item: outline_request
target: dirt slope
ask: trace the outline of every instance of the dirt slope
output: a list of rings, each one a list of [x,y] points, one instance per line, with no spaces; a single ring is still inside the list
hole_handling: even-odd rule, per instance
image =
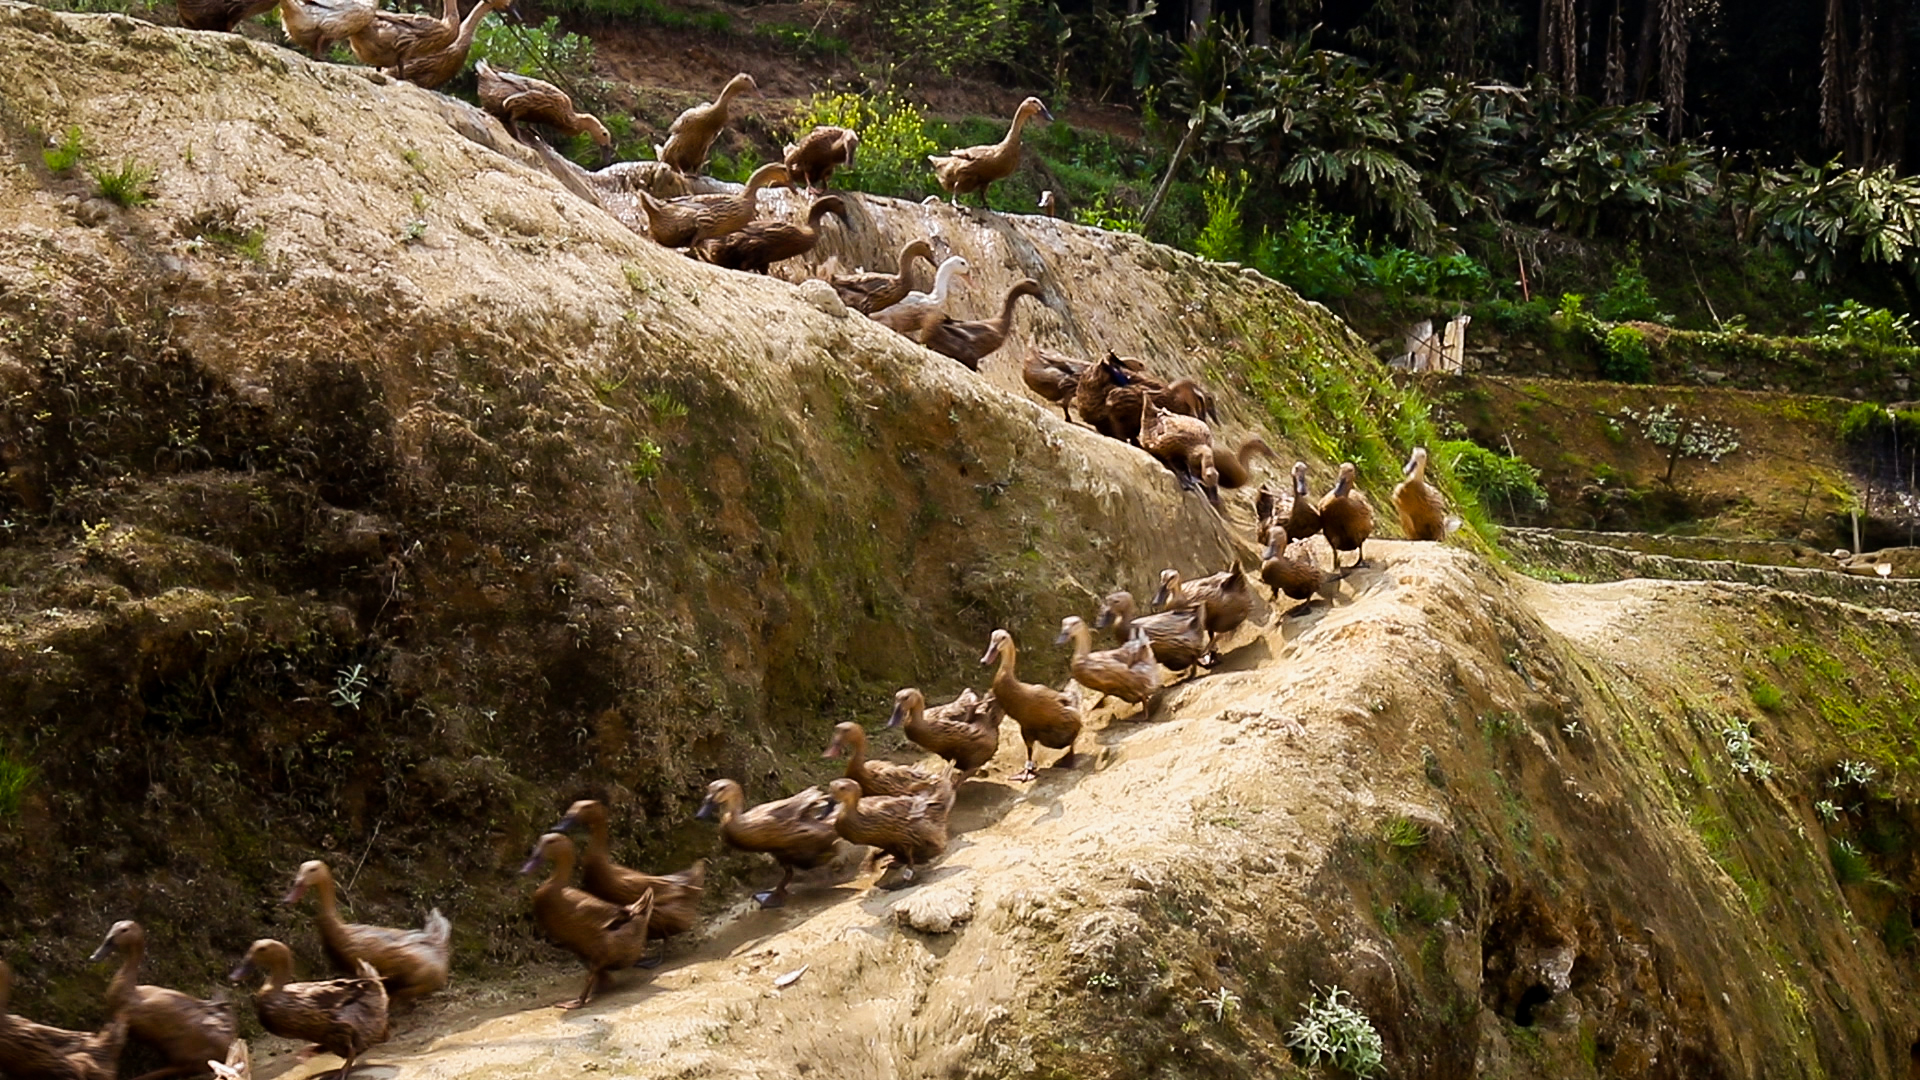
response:
[[[204,992],[252,938],[275,933],[316,956],[307,917],[270,902],[305,857],[351,866],[352,918],[394,924],[446,907],[469,1000],[516,1010],[496,979],[555,958],[530,927],[517,868],[535,836],[576,796],[614,804],[622,860],[659,867],[717,853],[710,829],[687,820],[707,779],[731,774],[766,799],[830,775],[816,756],[835,720],[878,721],[895,686],[917,682],[937,700],[970,682],[991,629],[1014,631],[1028,678],[1062,678],[1053,629],[1117,584],[1147,591],[1162,566],[1213,570],[1250,547],[1244,495],[1220,518],[1137,451],[1097,437],[1025,395],[1004,356],[979,377],[838,309],[819,289],[713,271],[649,244],[533,166],[488,120],[442,98],[235,39],[0,4],[0,126],[14,165],[0,175],[0,466],[0,753],[34,771],[0,826],[0,931],[23,1014],[91,1024],[104,975],[79,961],[114,917],[138,916],[156,937],[150,977]],[[1899,1076],[1920,1026],[1910,1002],[1919,638],[1912,617],[1728,584],[1537,585],[1463,550],[1380,542],[1331,610],[1242,632],[1221,670],[1172,692],[1146,723],[1096,714],[1081,767],[1014,788],[1011,746],[963,796],[955,851],[917,888],[885,896],[827,875],[781,914],[743,910],[743,885],[768,879],[760,860],[718,860],[713,928],[658,975],[582,1014],[421,1012],[384,1059],[419,1074],[1249,1076],[1302,1071],[1282,1042],[1317,987],[1340,985],[1373,1020],[1392,1076]],[[1116,349],[1219,387],[1227,438],[1258,432],[1291,456],[1366,433],[1398,423],[1345,328],[1273,285],[1136,241],[1035,220],[865,200],[832,251],[872,265],[921,228],[977,266],[962,314],[984,314],[1019,276],[1043,282],[1015,341]],[[132,160],[156,171],[151,204],[126,211],[97,201],[85,173],[52,174],[38,151],[77,124],[99,166]],[[1320,409],[1311,435],[1263,421]],[[1255,337],[1284,355],[1242,365]]]

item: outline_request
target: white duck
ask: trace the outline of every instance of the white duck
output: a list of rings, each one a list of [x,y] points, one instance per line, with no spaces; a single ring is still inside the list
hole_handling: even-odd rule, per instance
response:
[[[898,302],[871,315],[872,319],[902,334],[911,336],[919,329],[925,316],[935,312],[944,313],[953,281],[957,277],[964,281],[970,281],[970,267],[966,258],[956,255],[945,259],[938,268],[932,293],[912,291]]]

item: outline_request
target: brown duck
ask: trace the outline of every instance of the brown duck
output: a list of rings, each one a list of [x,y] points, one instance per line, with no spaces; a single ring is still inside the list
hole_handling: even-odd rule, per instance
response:
[[[266,12],[274,8],[278,0],[182,0],[176,4],[180,24],[191,29],[230,32],[246,19]]]
[[[863,796],[860,784],[844,777],[829,783],[829,793],[837,805],[833,824],[839,835],[851,842],[875,847],[906,868],[897,883],[904,885],[913,879],[917,864],[935,859],[945,852],[948,841],[948,819],[955,797],[953,786],[943,779],[934,788],[910,795]]]
[[[1084,420],[1104,435],[1132,443],[1137,442],[1142,398],[1150,395],[1159,409],[1205,420],[1214,414],[1211,399],[1193,380],[1182,378],[1167,385],[1145,373],[1138,359],[1120,357],[1110,352],[1105,359],[1087,369],[1075,391],[1074,406]]]
[[[636,901],[623,905],[603,900],[569,884],[575,860],[574,842],[558,831],[542,835],[521,873],[530,873],[544,861],[551,866],[548,876],[536,889],[532,901],[534,917],[550,940],[578,957],[589,968],[585,984],[578,998],[558,1004],[563,1009],[581,1008],[611,983],[611,972],[636,966],[645,957],[654,892],[646,889]]]
[[[1160,675],[1155,656],[1144,629],[1134,626],[1131,636],[1118,648],[1096,651],[1092,650],[1092,631],[1079,616],[1068,616],[1063,622],[1056,644],[1072,643],[1074,654],[1069,664],[1069,670],[1075,681],[1088,688],[1136,704],[1144,702],[1160,687]]]
[[[1001,713],[994,695],[989,693],[983,700],[970,688],[963,691],[954,701],[928,710],[922,692],[916,688],[905,688],[897,692],[888,727],[904,726],[906,736],[918,745],[950,761],[963,779],[972,775],[992,759],[998,748]]]
[[[225,1000],[204,1000],[161,986],[137,984],[146,946],[145,930],[135,921],[125,920],[115,923],[90,959],[96,962],[117,951],[122,963],[106,989],[105,1002],[110,1013],[125,1019],[130,1037],[155,1047],[167,1060],[170,1067],[145,1074],[139,1080],[205,1072],[209,1061],[223,1059],[236,1038],[237,1016],[234,1004]]]
[[[856,722],[843,722],[835,726],[833,738],[822,756],[828,758],[847,757],[845,777],[856,782],[864,795],[875,796],[913,795],[929,790],[944,782],[944,778],[926,772],[918,768],[881,761],[867,761],[867,740],[863,728]]]
[[[982,205],[990,209],[987,190],[991,183],[1009,177],[1019,165],[1021,131],[1031,117],[1037,115],[1051,121],[1051,115],[1039,98],[1027,97],[1017,108],[1008,134],[997,144],[954,149],[946,155],[930,155],[928,159],[942,188],[950,193],[956,206],[959,195],[980,191]]]
[[[994,696],[1001,709],[1019,724],[1026,755],[1025,770],[1009,779],[1017,782],[1033,780],[1037,775],[1033,749],[1035,743],[1067,751],[1054,763],[1054,767],[1071,768],[1075,758],[1073,746],[1082,726],[1079,693],[1057,691],[1048,686],[1021,682],[1016,676],[1017,650],[1010,633],[1003,629],[996,629],[991,636],[989,648],[981,660],[982,666],[999,661],[993,684]]]
[[[657,159],[687,175],[696,174],[706,166],[711,147],[728,121],[730,104],[737,95],[748,90],[757,90],[755,79],[741,72],[728,81],[715,101],[693,106],[682,112],[671,125],[666,143],[655,146]]]
[[[1042,291],[1039,282],[1025,278],[1010,288],[1003,301],[1002,311],[995,319],[972,321],[955,321],[941,312],[929,313],[922,322],[917,338],[926,348],[959,361],[971,370],[978,371],[980,362],[1003,345],[1011,328],[1014,309],[1018,300],[1024,296],[1041,297]]]
[[[410,930],[344,922],[339,916],[335,882],[326,862],[311,859],[300,867],[284,902],[297,903],[310,888],[317,897],[316,923],[324,950],[337,970],[357,973],[360,962],[370,963],[385,981],[392,1003],[404,1003],[444,988],[449,979],[452,925],[437,908],[430,911],[422,929]]]
[[[8,1010],[11,982],[10,966],[0,959],[0,1074],[12,1080],[115,1080],[117,1064],[129,1027],[124,1016],[114,1015],[99,1033],[77,1032],[41,1024],[11,1014]]]
[[[901,250],[897,264],[898,272],[894,274],[867,272],[832,276],[829,282],[847,306],[870,316],[900,301],[911,291],[910,268],[914,259],[923,259],[931,265],[934,261],[932,245],[925,239],[917,239],[907,243]]]
[[[649,222],[649,232],[656,241],[669,248],[688,247],[742,229],[752,221],[757,205],[757,193],[764,187],[789,183],[785,165],[770,162],[755,170],[740,193],[732,194],[710,194],[685,196],[662,202],[643,189],[636,192]]]
[[[1321,528],[1334,554],[1334,570],[1339,571],[1339,552],[1353,550],[1356,554],[1355,567],[1367,565],[1363,552],[1364,541],[1370,536],[1373,528],[1373,512],[1363,493],[1355,487],[1356,468],[1350,461],[1339,466],[1339,478],[1335,488],[1322,499],[1318,508]]]
[[[1393,489],[1392,496],[1403,535],[1409,540],[1442,541],[1458,524],[1458,520],[1447,513],[1445,501],[1437,489],[1424,478],[1428,455],[1425,447],[1415,447],[1403,471],[1404,480]]]
[[[366,28],[349,39],[353,50],[365,63],[382,67],[389,76],[408,81],[427,89],[437,88],[456,77],[464,69],[478,25],[490,12],[508,9],[513,0],[480,0],[464,19],[457,19],[457,0],[447,0],[441,19],[420,15],[378,11]]]
[[[372,0],[278,0],[282,26],[290,42],[317,59],[325,59],[333,44],[348,41],[355,34],[364,32],[372,22],[379,5]]]
[[[810,195],[816,185],[825,189],[837,167],[851,166],[860,140],[855,132],[842,127],[819,126],[797,142],[786,146],[783,151],[783,161],[793,179],[803,184]]]
[[[370,964],[361,963],[358,977],[299,983],[291,982],[294,957],[286,945],[274,939],[257,939],[230,978],[237,982],[256,975],[264,977],[263,985],[252,995],[256,1013],[266,1031],[286,1038],[311,1042],[343,1059],[338,1080],[347,1080],[359,1055],[388,1037],[388,997],[382,980]]]
[[[1230,450],[1224,447],[1213,447],[1213,462],[1217,470],[1219,487],[1233,489],[1247,485],[1251,481],[1250,464],[1253,455],[1263,454],[1273,461],[1276,456],[1270,447],[1260,437],[1250,437],[1242,442],[1237,449]]]
[[[839,837],[828,817],[834,806],[821,789],[814,786],[786,799],[744,808],[744,792],[737,782],[723,778],[709,784],[706,797],[695,817],[718,821],[723,840],[736,850],[768,853],[782,865],[785,874],[775,890],[753,894],[762,908],[783,906],[795,869],[813,869],[833,859]]]
[[[1210,430],[1205,422],[1196,418],[1162,410],[1155,404],[1151,394],[1142,395],[1138,437],[1139,445],[1174,472],[1184,489],[1198,490],[1217,505],[1220,474],[1216,466]]]
[[[575,111],[571,96],[553,84],[514,72],[502,72],[495,69],[484,59],[475,65],[479,101],[485,110],[500,119],[514,138],[521,138],[519,122],[544,124],[568,135],[588,134],[596,145],[607,146],[612,142],[609,131],[599,119],[589,114]]]
[[[1325,592],[1329,579],[1309,554],[1296,555],[1284,525],[1276,523],[1267,531],[1267,543],[1260,571],[1261,580],[1270,587],[1273,602],[1283,593],[1293,600],[1303,602],[1285,614],[1305,613],[1316,595],[1331,595]]]
[[[1130,592],[1123,590],[1107,595],[1095,622],[1095,629],[1114,628],[1117,639],[1125,643],[1136,630],[1144,632],[1156,659],[1163,667],[1176,672],[1190,672],[1207,653],[1208,640],[1200,607],[1191,605],[1143,616],[1136,616],[1136,601]]]
[[[1316,504],[1308,492],[1308,467],[1304,461],[1296,461],[1292,469],[1292,498],[1276,516],[1283,525],[1291,541],[1303,541],[1321,531],[1320,515]]]
[[[1202,625],[1214,640],[1240,626],[1251,615],[1253,600],[1251,589],[1240,560],[1236,557],[1230,569],[1190,582],[1183,582],[1177,570],[1169,568],[1161,573],[1162,586],[1153,603],[1153,607],[1171,606],[1175,607],[1198,606],[1202,612]],[[1210,640],[1208,655],[1217,658]]]
[[[702,260],[727,268],[766,274],[773,263],[811,252],[819,238],[821,220],[830,213],[845,223],[847,210],[844,200],[840,196],[828,195],[815,200],[811,205],[804,226],[778,220],[755,220],[739,230],[706,242],[697,249]]]
[[[580,860],[582,869],[581,888],[595,897],[621,906],[630,905],[650,891],[654,897],[648,925],[648,937],[660,940],[690,930],[697,920],[706,871],[705,860],[697,861],[686,870],[667,875],[652,875],[614,863],[611,858],[609,816],[606,806],[597,800],[582,800],[574,802],[551,831],[563,834],[578,826],[588,830],[588,841]],[[657,966],[664,957],[664,950],[641,961],[639,966],[649,968]]]
[[[1071,423],[1070,404],[1074,398],[1081,378],[1090,367],[1090,363],[1030,345],[1028,355],[1022,367],[1022,378],[1027,388],[1044,399],[1061,407],[1064,419]]]
[[[931,292],[912,291],[895,303],[875,312],[869,316],[872,320],[906,336],[913,336],[924,326],[930,314],[943,314],[955,281],[971,281],[971,266],[963,256],[954,255],[946,258],[937,267]]]

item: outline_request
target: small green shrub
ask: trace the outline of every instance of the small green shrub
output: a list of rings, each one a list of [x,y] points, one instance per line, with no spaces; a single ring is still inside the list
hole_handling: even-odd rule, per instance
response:
[[[1610,322],[1629,321],[1642,321],[1666,324],[1672,322],[1673,316],[1660,311],[1658,303],[1652,295],[1650,285],[1642,269],[1637,247],[1627,261],[1615,264],[1613,283],[1594,298],[1594,313],[1601,320]]]
[[[1115,232],[1128,232],[1138,234],[1140,230],[1140,207],[1120,204],[1109,193],[1102,193],[1095,198],[1091,204],[1077,208],[1073,215],[1078,223]]]
[[[557,17],[551,15],[540,25],[512,25],[500,20],[485,20],[479,24],[466,66],[469,70],[483,58],[495,69],[544,79],[558,84],[574,98],[576,110],[584,109],[589,100],[597,99],[604,91],[604,83],[593,75],[593,45],[590,38],[562,30]]]
[[[1428,842],[1427,828],[1418,822],[1404,816],[1395,816],[1384,821],[1380,829],[1380,839],[1390,847],[1405,849],[1412,849],[1422,847]]]
[[[651,483],[658,475],[661,469],[664,455],[662,447],[650,438],[643,437],[634,443],[635,459],[628,464],[629,475],[637,482]]]
[[[1725,718],[1720,727],[1719,732],[1735,769],[1741,773],[1761,781],[1771,778],[1775,771],[1774,766],[1758,753],[1750,720],[1736,715]]]
[[[1209,169],[1203,191],[1207,212],[1207,222],[1195,242],[1195,252],[1202,257],[1214,261],[1230,261],[1239,259],[1244,249],[1242,206],[1246,193],[1247,175],[1243,172],[1230,176],[1220,169]]]
[[[1651,380],[1653,373],[1652,357],[1642,332],[1636,327],[1625,325],[1615,325],[1606,332],[1601,362],[1599,366],[1602,377],[1626,383],[1645,383]]]
[[[88,166],[88,172],[92,179],[98,196],[126,208],[138,207],[152,201],[151,185],[156,176],[152,170],[127,157],[117,167],[99,166]]]
[[[1309,1067],[1316,1067],[1323,1061],[1364,1080],[1382,1068],[1384,1051],[1383,1041],[1367,1015],[1351,1005],[1353,996],[1340,987],[1329,987],[1315,994],[1307,1004],[1305,1015],[1288,1032],[1284,1042],[1305,1056]]]
[[[48,169],[57,174],[68,172],[78,165],[86,153],[83,134],[79,126],[71,125],[65,129],[59,142],[54,146],[42,151],[42,158]]]
[[[1476,318],[1489,321],[1501,332],[1511,334],[1541,334],[1548,328],[1553,308],[1545,298],[1537,297],[1529,301],[1517,304],[1503,298],[1496,297],[1476,305],[1474,312]]]
[[[910,6],[875,0],[865,0],[862,6],[877,34],[901,61],[928,65],[943,76],[952,76],[956,71],[1012,62],[1028,31],[1022,14],[1023,0],[925,0]]]
[[[1435,445],[1435,457],[1450,463],[1452,475],[1474,492],[1482,506],[1490,510],[1505,509],[1510,517],[1546,509],[1548,499],[1538,470],[1520,458],[1503,455],[1468,441],[1448,441]]]
[[[25,792],[30,787],[37,775],[36,769],[5,754],[0,754],[0,818],[11,818],[19,812]]]
[[[1305,298],[1315,300],[1337,299],[1354,294],[1369,278],[1366,252],[1353,236],[1353,221],[1349,218],[1337,217],[1310,203],[1283,221],[1277,230],[1264,233],[1253,254],[1254,265],[1265,275],[1292,287]]]
[[[1678,414],[1671,403],[1641,411],[1622,405],[1617,414],[1636,424],[1644,438],[1665,453],[1669,463],[1661,481],[1670,484],[1678,461],[1684,458],[1704,458],[1716,464],[1726,455],[1738,450],[1741,444],[1736,430],[1707,420]]]
[[[1764,679],[1756,679],[1749,685],[1749,694],[1756,706],[1769,713],[1779,713],[1784,706],[1784,695],[1780,689]]]
[[[1827,304],[1805,315],[1812,321],[1812,336],[1823,339],[1908,348],[1913,345],[1915,324],[1911,316],[1880,308],[1871,308],[1850,298],[1839,304]]]
[[[757,32],[804,55],[815,56],[845,56],[849,51],[849,44],[845,39],[822,33],[815,27],[791,25],[780,23],[768,23],[758,26]]]
[[[837,170],[834,181],[847,189],[900,197],[919,197],[926,194],[929,175],[926,158],[939,150],[926,132],[926,121],[920,110],[901,96],[888,92],[875,95],[823,94],[814,96],[796,117],[792,136],[797,139],[819,126],[839,126],[858,132],[861,138],[854,165]]]
[[[1868,858],[1857,846],[1847,839],[1836,837],[1829,840],[1829,855],[1836,880],[1841,887],[1885,880],[1876,874]]]

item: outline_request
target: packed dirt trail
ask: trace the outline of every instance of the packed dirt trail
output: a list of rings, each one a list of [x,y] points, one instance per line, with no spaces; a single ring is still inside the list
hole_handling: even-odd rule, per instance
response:
[[[1368,734],[1364,673],[1443,646],[1426,623],[1429,576],[1458,579],[1473,557],[1428,545],[1375,541],[1371,566],[1348,578],[1334,607],[1242,628],[1228,642],[1219,668],[1166,690],[1150,719],[1117,700],[1095,710],[1072,769],[1043,767],[1032,784],[1010,784],[1023,756],[1017,727],[1008,721],[989,773],[961,787],[949,852],[914,885],[895,891],[876,890],[873,864],[849,882],[825,870],[798,878],[787,908],[763,911],[741,894],[694,947],[679,943],[651,983],[631,974],[585,1009],[565,1012],[535,1001],[524,1011],[446,1030],[415,1031],[373,1060],[422,1078],[546,1076],[585,1069],[625,1076],[829,1076],[873,1079],[964,1074],[969,1062],[1012,1054],[1049,1033],[1008,1021],[1069,957],[1100,945],[1105,908],[1130,890],[1155,887],[1196,860],[1238,863],[1279,883],[1309,880],[1346,821],[1378,815],[1381,804],[1401,801]],[[314,1076],[339,1062],[323,1055],[287,1077]],[[1236,822],[1258,820],[1260,841],[1246,844]],[[771,882],[778,871],[759,859],[751,880]]]

